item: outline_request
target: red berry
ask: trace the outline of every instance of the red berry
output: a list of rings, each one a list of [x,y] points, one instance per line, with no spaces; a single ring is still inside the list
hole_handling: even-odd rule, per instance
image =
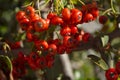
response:
[[[20,26],[23,30],[27,30],[28,28],[29,25],[30,27],[30,22],[28,18],[25,18],[20,21]]]
[[[117,80],[118,76],[118,74],[116,70],[114,69],[116,68],[112,68],[108,69],[105,73],[106,79],[109,80]]]
[[[40,32],[45,30],[48,29],[48,25],[44,19],[40,18],[40,19],[34,22],[34,27],[35,31]]]
[[[73,8],[71,11],[71,23],[74,24],[79,23],[82,19],[82,12],[80,10]]]
[[[29,59],[27,60],[30,60],[34,62],[35,61],[39,58],[39,55],[37,53],[33,52],[32,51],[29,55]]]
[[[39,57],[41,58],[37,59],[36,63],[38,67],[38,68],[43,69],[47,67],[45,66],[47,66],[45,57]]]
[[[93,20],[94,18],[92,14],[90,13],[88,13],[84,16],[83,21],[84,22],[88,22]]]
[[[50,19],[46,19],[46,21],[45,19],[47,27],[50,25]],[[46,28],[46,29],[47,29],[48,28]]]
[[[26,36],[29,41],[32,41],[33,39],[33,34],[29,32],[28,33],[27,31]]]
[[[38,40],[40,41],[35,41],[35,45],[38,50],[44,50],[48,49],[48,43],[44,40]]]
[[[63,20],[69,20],[71,16],[71,13],[69,9],[68,8],[64,8],[61,13],[62,13],[62,16]]]
[[[37,14],[33,15],[35,16],[30,17],[30,21],[32,25],[33,25],[35,21],[39,20],[41,17]]]
[[[66,49],[66,47],[65,46],[61,44],[62,45],[57,46],[57,53],[60,54],[64,54]]]
[[[18,11],[16,14],[16,18],[18,22],[19,20],[19,23],[22,19],[26,18],[25,13],[24,11]]]
[[[89,38],[90,38],[90,34],[89,33],[85,33],[82,38],[82,39],[84,42],[88,42]]]
[[[10,44],[11,49],[16,49],[21,48],[21,42],[19,41],[15,42]]]
[[[25,12],[28,17],[33,17],[35,14],[35,10],[32,6],[28,6],[25,8]]]
[[[54,54],[56,54],[57,50],[57,46],[54,44],[49,44],[48,49],[49,53]]]
[[[80,34],[76,34],[75,37],[76,41],[78,42],[82,41],[82,37],[84,37]]]
[[[48,54],[45,56],[46,62],[46,66],[49,68],[53,66],[54,62],[54,56],[50,54]]]
[[[73,47],[74,43],[74,39],[70,36],[64,36],[63,39],[63,45],[66,47]]]
[[[60,30],[60,34],[63,36],[71,35],[71,31],[70,27],[64,27]]]
[[[63,22],[62,18],[58,17],[59,16],[54,16],[51,20],[51,24],[55,25],[59,25],[63,24]]]
[[[98,8],[93,8],[91,11],[92,16],[93,14],[93,16],[95,20],[98,16],[99,14],[99,12]]]
[[[102,16],[99,17],[99,21],[101,24],[105,24],[107,21],[108,20],[107,16],[102,15]]]
[[[116,70],[119,75],[120,73],[120,62],[119,60],[116,64]]]
[[[77,33],[78,33],[78,27],[73,25],[73,26],[70,27],[71,31],[72,36],[73,35]]]
[[[55,13],[50,12],[47,16],[47,19],[51,19],[56,16],[58,15]]]
[[[61,42],[61,40],[59,39],[55,39],[53,40],[49,40],[48,43],[51,44],[55,44],[57,47]]]

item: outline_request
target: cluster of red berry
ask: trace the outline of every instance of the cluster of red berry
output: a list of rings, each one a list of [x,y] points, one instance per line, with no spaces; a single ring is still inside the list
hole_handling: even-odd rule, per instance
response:
[[[27,72],[27,71],[26,67],[29,66],[31,67],[29,68],[33,68],[31,69],[35,70],[47,68],[49,68],[53,65],[54,61],[54,57],[53,56],[49,54],[44,57],[45,56],[40,57],[37,53],[33,52],[32,52],[27,56],[21,52],[18,53],[18,57],[16,57],[16,58],[12,60],[13,68],[12,74],[13,74],[14,79],[20,78],[20,77],[24,76]]]
[[[82,6],[82,10],[83,16],[82,22],[88,22],[94,20],[98,17],[99,13],[99,11],[97,7],[96,2],[93,2],[93,3],[85,5]]]
[[[110,68],[106,71],[105,75],[107,80],[117,80],[119,76],[120,72],[120,62],[119,60],[116,64],[115,68]]]
[[[47,19],[44,19],[41,17],[36,13],[34,8],[30,6],[27,6],[25,9],[18,12],[17,11],[16,18],[19,23],[22,30],[26,32],[26,38],[28,42],[33,42],[33,46],[35,47],[35,50],[33,51],[28,55],[22,54],[24,53],[19,53],[17,58],[15,59],[13,59],[13,74],[15,77],[19,77],[26,73],[25,64],[26,63],[33,69],[41,69],[48,68],[52,66],[54,62],[54,56],[57,54],[62,54],[66,52],[69,53],[81,42],[87,42],[89,39],[91,35],[88,33],[86,33],[82,30],[77,27],[78,24],[80,24],[91,21],[96,19],[99,13],[99,11],[96,5],[97,4],[87,4],[89,5],[84,5],[81,10],[75,8],[71,9],[66,8],[62,9],[60,16],[53,12],[51,12],[47,15]],[[51,30],[49,29],[52,28],[57,28],[54,26],[58,26],[60,30],[58,32],[58,36],[59,34],[60,38],[53,39],[49,38],[47,40],[39,38],[42,37],[36,34]],[[54,33],[55,30],[51,32]]]

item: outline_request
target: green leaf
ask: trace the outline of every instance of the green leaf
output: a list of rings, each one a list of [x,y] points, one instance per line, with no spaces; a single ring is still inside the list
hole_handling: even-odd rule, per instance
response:
[[[96,64],[104,70],[107,70],[109,67],[108,66],[103,59],[97,56],[93,55],[88,55],[89,60],[90,59]]]
[[[25,40],[26,38],[26,34],[24,33],[18,33],[15,38],[16,41]]]
[[[111,41],[111,46],[114,48],[119,49],[120,47],[120,38],[116,38]]]
[[[12,70],[12,65],[11,61],[8,56],[0,55],[0,69],[1,69],[5,72],[3,73],[9,74]]]
[[[103,35],[105,36],[101,37],[101,39],[103,47],[106,46],[109,40],[109,36],[107,35]]]

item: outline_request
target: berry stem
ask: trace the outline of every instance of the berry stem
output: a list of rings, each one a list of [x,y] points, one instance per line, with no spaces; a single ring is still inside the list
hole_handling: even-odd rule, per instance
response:
[[[111,1],[110,4],[111,2],[111,7],[114,14],[116,14],[116,11],[113,5],[113,0],[109,0]]]
[[[112,10],[111,8],[110,8],[106,10],[101,14],[104,15]]]
[[[32,0],[30,3],[23,6],[21,7],[25,8],[23,7],[32,6],[30,5],[34,6],[34,2]]]
[[[59,0],[59,4],[62,9],[64,8],[64,5],[60,3],[63,3],[61,2],[63,1]]]
[[[58,15],[59,10],[58,9],[58,1],[55,0],[55,10]]]
[[[83,5],[85,5],[85,3],[83,1],[79,0],[78,1]]]
[[[40,6],[39,5],[40,1],[38,0],[37,1],[37,7],[39,11],[38,12],[39,16],[41,16],[40,10]]]

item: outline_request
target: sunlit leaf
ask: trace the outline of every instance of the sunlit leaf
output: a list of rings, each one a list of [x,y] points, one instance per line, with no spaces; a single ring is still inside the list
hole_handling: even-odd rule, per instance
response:
[[[101,37],[101,39],[103,47],[106,46],[109,40],[109,36],[107,35],[103,35],[105,36]]]
[[[88,55],[88,58],[91,60],[100,67],[104,70],[107,70],[108,68],[108,66],[103,59],[97,56],[93,55]]]

